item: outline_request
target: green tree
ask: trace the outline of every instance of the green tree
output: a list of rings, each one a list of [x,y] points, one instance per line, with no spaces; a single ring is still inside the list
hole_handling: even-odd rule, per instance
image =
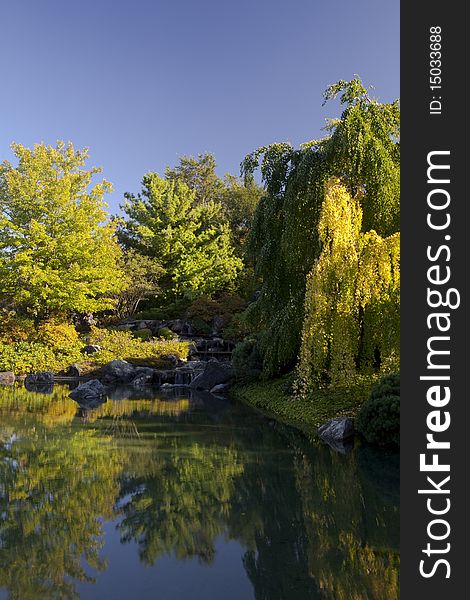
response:
[[[221,201],[225,217],[229,223],[232,234],[232,238],[235,246],[240,255],[244,254],[247,239],[252,227],[255,212],[260,200],[264,193],[264,189],[253,181],[248,181],[246,184],[233,175],[227,174],[225,177],[225,186],[221,195]]]
[[[205,204],[219,201],[224,190],[224,181],[216,175],[216,163],[214,155],[210,153],[198,154],[197,157],[189,156],[181,156],[179,165],[173,168],[169,167],[165,170],[165,175],[166,179],[179,181],[185,183],[194,193],[193,204]]]
[[[371,99],[358,78],[348,82],[341,81],[325,90],[325,102],[339,94],[344,109],[341,118],[328,122],[326,138],[309,142],[296,149],[284,142],[263,147],[246,157],[242,167],[247,181],[252,181],[254,172],[261,164],[261,174],[267,189],[257,208],[249,244],[256,268],[256,273],[262,280],[261,297],[250,309],[252,322],[264,331],[261,343],[264,360],[264,373],[269,376],[291,369],[295,364],[299,352],[304,315],[306,279],[321,251],[321,243],[318,233],[318,224],[328,182],[333,177],[339,178],[353,197],[360,193],[363,216],[362,231],[375,230],[379,236],[388,236],[399,229],[399,129],[400,113],[398,101],[383,104]]]
[[[135,313],[140,303],[144,300],[157,296],[160,291],[159,281],[164,272],[163,268],[157,260],[141,254],[132,249],[128,249],[124,254],[120,262],[120,266],[124,276],[125,286],[118,295],[118,300],[116,310],[117,315],[121,318],[125,318]]]
[[[185,183],[177,179],[163,179],[156,173],[150,173],[144,176],[142,193],[136,197],[131,194],[126,195],[127,201],[122,207],[128,218],[121,220],[118,232],[119,239],[124,246],[159,261],[164,271],[160,284],[165,298],[186,296],[191,297],[212,293],[232,283],[242,267],[242,262],[235,254],[231,243],[229,227],[223,218],[221,204],[213,200],[202,203],[195,203],[196,193]]]
[[[19,305],[24,311],[39,319],[55,314],[104,310],[114,306],[113,294],[119,290],[122,284],[117,266],[121,251],[114,237],[115,226],[106,220],[107,215],[103,198],[111,189],[111,184],[104,180],[90,188],[92,176],[101,170],[96,168],[83,169],[88,155],[88,150],[75,150],[72,144],[59,142],[56,147],[39,144],[30,149],[18,144],[11,145],[19,163],[16,168],[6,161],[0,165],[0,301],[7,304]]]

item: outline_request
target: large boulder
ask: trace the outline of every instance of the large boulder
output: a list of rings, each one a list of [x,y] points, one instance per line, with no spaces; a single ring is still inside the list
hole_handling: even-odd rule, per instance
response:
[[[115,359],[103,366],[101,371],[103,381],[107,383],[126,383],[131,381],[136,375],[136,371],[135,367],[126,361],[121,359]]]
[[[15,383],[15,374],[12,372],[0,372],[0,385],[11,385]]]
[[[94,404],[105,396],[106,392],[105,386],[97,379],[92,379],[80,385],[69,394],[71,398],[80,404],[85,404],[87,405]]]
[[[234,371],[233,366],[229,363],[220,362],[211,360],[207,362],[203,372],[196,376],[191,382],[190,387],[194,389],[207,390],[211,390],[216,385],[230,382],[234,377]]]
[[[346,417],[338,417],[329,421],[318,428],[317,433],[319,437],[334,449],[340,452],[347,452],[352,449],[353,445],[352,440],[355,432],[354,428],[353,419]]]

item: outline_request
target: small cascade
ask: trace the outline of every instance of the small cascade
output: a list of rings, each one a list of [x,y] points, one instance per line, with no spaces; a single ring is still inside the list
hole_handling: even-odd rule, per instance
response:
[[[181,368],[181,369],[175,369],[174,385],[179,386],[186,386],[190,384],[194,376],[194,372],[193,370]]]

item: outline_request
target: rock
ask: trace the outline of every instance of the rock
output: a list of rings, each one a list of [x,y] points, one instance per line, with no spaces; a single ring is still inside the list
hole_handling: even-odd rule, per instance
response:
[[[210,390],[219,384],[229,383],[234,377],[234,371],[231,363],[224,363],[210,360],[206,365],[204,371],[195,377],[189,386],[194,389]]]
[[[30,386],[39,385],[49,385],[54,383],[54,373],[50,372],[39,372],[35,373],[31,373],[26,376],[25,381],[25,385],[32,385]]]
[[[318,428],[317,433],[321,439],[330,445],[334,449],[341,452],[346,452],[353,448],[352,439],[355,432],[352,418],[342,417],[338,417],[329,421]]]
[[[224,320],[222,316],[218,315],[212,319],[211,328],[211,335],[216,336],[218,335],[220,331],[224,324]]]
[[[155,370],[151,368],[147,367],[137,367],[135,370],[136,375],[132,380],[131,384],[133,388],[140,389],[148,386],[154,383],[155,377]]]
[[[53,392],[54,380],[54,374],[51,372],[39,372],[35,373],[31,373],[26,376],[24,380],[24,384],[26,389],[30,391],[41,392],[39,393],[50,394]]]
[[[100,351],[101,351],[101,347],[99,345],[89,344],[83,348],[82,352],[88,355],[94,354]]]
[[[97,404],[97,400],[101,399],[106,393],[106,388],[98,379],[92,379],[80,385],[72,391],[69,395],[71,398],[80,404],[85,404],[88,406],[95,403],[98,406],[101,402]]]
[[[165,366],[169,369],[173,369],[177,367],[179,362],[177,356],[173,354],[166,354],[161,356],[160,355],[160,360],[165,363]]]
[[[122,359],[116,359],[111,361],[102,367],[102,379],[106,382],[130,382],[136,374],[136,370],[133,365]]]
[[[81,333],[89,333],[93,327],[98,323],[94,318],[93,314],[89,312],[85,313],[72,313],[72,321],[76,329]]]
[[[116,329],[120,331],[132,331],[134,328],[134,324],[132,323],[123,323],[125,324],[120,324],[116,326]]]
[[[70,366],[66,372],[67,377],[79,378],[82,374],[82,370],[78,364],[75,363]]]
[[[214,394],[223,393],[229,390],[230,385],[226,383],[222,383],[222,384],[215,385],[210,391],[210,393]]]
[[[15,383],[16,377],[15,379],[15,374],[12,372],[0,372],[0,385],[11,385]]]

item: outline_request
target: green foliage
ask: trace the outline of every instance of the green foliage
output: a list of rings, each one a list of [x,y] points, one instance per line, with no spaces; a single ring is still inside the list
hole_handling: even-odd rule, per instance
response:
[[[367,377],[355,376],[346,386],[317,390],[304,397],[294,396],[291,392],[292,388],[293,374],[288,374],[279,378],[268,380],[245,382],[238,384],[231,389],[231,395],[240,400],[270,415],[274,415],[278,420],[296,425],[311,434],[312,427],[318,427],[330,419],[339,416],[349,416],[354,417],[367,397],[371,386],[371,378]]]
[[[15,311],[9,311],[5,309],[0,310],[0,342],[8,343],[32,340],[36,333],[36,328],[33,319],[18,315]]]
[[[233,319],[239,317],[247,304],[237,293],[220,293],[214,297],[202,296],[194,300],[189,306],[186,313],[197,333],[204,334],[209,334],[212,330],[211,324],[215,318],[220,320],[224,336],[229,329]]]
[[[134,336],[135,337],[143,341],[147,341],[151,339],[152,337],[152,331],[147,328],[143,328],[145,329],[140,329],[132,332]]]
[[[228,225],[223,219],[221,205],[215,200],[196,203],[196,194],[180,179],[162,179],[157,173],[150,173],[144,176],[142,194],[136,197],[130,194],[126,195],[127,201],[123,207],[128,219],[121,221],[118,233],[121,242],[128,248],[132,248],[143,255],[158,259],[165,273],[159,282],[167,300],[185,296],[193,297],[203,294],[209,294],[230,284],[234,281],[242,266],[241,260],[235,256],[231,243]]]
[[[21,374],[38,371],[48,371],[59,372],[65,369],[82,358],[81,350],[84,345],[73,325],[53,320],[44,321],[37,327],[32,327],[30,320],[10,318],[7,322],[2,324],[4,331],[0,340],[0,370],[6,370]]]
[[[79,338],[74,328],[68,324],[49,322],[45,322],[38,329],[34,337],[27,341],[0,341],[0,371],[12,371],[18,374],[24,374],[40,371],[50,371],[58,373],[68,368],[71,364],[82,362],[85,358],[82,352],[85,342]],[[88,343],[100,345],[101,351],[86,358],[87,362],[96,365],[102,365],[114,359],[119,358],[133,361],[144,362],[158,366],[161,356],[171,354],[183,359],[187,357],[189,346],[188,342],[181,342],[175,339],[173,333],[158,340],[148,339],[148,331],[136,336],[129,332],[106,329],[99,329],[94,327],[88,339]]]
[[[135,314],[139,305],[143,300],[155,298],[160,292],[159,281],[162,276],[164,271],[157,259],[140,254],[132,249],[128,249],[123,255],[120,262],[120,268],[122,272],[125,286],[117,296],[116,314],[121,320]]]
[[[31,372],[46,371],[52,371],[57,373],[65,369],[75,362],[79,361],[83,356],[80,352],[82,344],[76,347],[72,347],[66,352],[56,351],[51,345],[37,342],[19,341],[21,342],[5,343],[0,342],[0,371],[12,371],[18,374],[26,374]]]
[[[216,175],[216,163],[214,155],[210,153],[199,154],[197,157],[189,156],[181,156],[179,165],[173,168],[169,167],[165,170],[165,175],[166,179],[184,183],[194,194],[193,201],[195,205],[198,204],[204,205],[210,203],[218,203],[220,200],[225,187],[223,181]]]
[[[158,330],[157,335],[160,338],[166,340],[171,340],[175,338],[176,336],[174,332],[170,329],[167,327],[163,327]]]
[[[232,359],[237,378],[242,381],[246,381],[258,378],[261,373],[262,367],[262,358],[258,346],[257,340],[252,338],[248,338],[237,344],[232,354]]]
[[[336,181],[331,181],[329,186],[320,217],[318,228],[322,249],[321,253],[308,277],[305,299],[305,319],[302,334],[302,342],[298,367],[297,391],[304,396],[312,388],[318,388],[325,384],[344,385],[354,376],[358,367],[362,370],[371,370],[379,366],[385,371],[397,367],[399,358],[399,233],[382,239],[375,231],[361,233],[362,213],[359,201],[351,198],[345,188]]]
[[[192,319],[191,323],[194,329],[194,332],[199,335],[209,335],[211,332],[211,328],[209,324],[205,321],[201,319],[197,318],[193,320]]]
[[[253,173],[260,163],[262,177],[266,187],[266,195],[261,198],[256,211],[249,246],[255,265],[256,275],[262,279],[261,295],[255,306],[250,307],[249,314],[253,323],[264,328],[266,333],[262,341],[265,374],[269,376],[292,368],[298,355],[303,321],[306,279],[321,251],[318,224],[325,195],[326,183],[333,177],[338,177],[354,198],[359,193],[363,216],[362,231],[375,230],[379,236],[387,236],[398,231],[399,222],[399,103],[383,104],[369,98],[359,79],[350,82],[340,82],[326,91],[326,100],[341,92],[341,102],[345,107],[340,119],[329,122],[327,137],[304,144],[297,150],[285,142],[263,147],[246,157],[242,169],[248,182],[253,180]]]
[[[15,168],[6,161],[0,165],[0,300],[4,303],[19,305],[25,313],[41,319],[53,314],[95,311],[111,308],[115,303],[111,296],[123,286],[117,264],[121,251],[114,238],[114,225],[106,221],[106,214],[103,196],[112,189],[106,180],[89,189],[92,177],[99,169],[84,170],[84,166],[88,155],[86,151],[75,150],[72,145],[59,142],[55,148],[40,143],[30,150],[19,144],[13,144],[12,148],[20,164]]]
[[[375,386],[371,392],[369,399],[361,406],[356,422],[356,428],[365,438],[368,442],[381,445],[400,445],[400,379],[399,375],[393,375],[384,378]]]
[[[225,216],[230,226],[233,242],[240,256],[244,255],[247,238],[251,230],[256,209],[264,193],[264,189],[252,180],[245,183],[232,175],[227,174],[225,178],[225,185],[221,195],[221,202]]]
[[[248,323],[245,313],[237,313],[232,316],[232,318],[223,325],[222,332],[224,338],[230,340],[237,341],[241,341],[252,333],[253,333],[253,328],[252,324]]]

